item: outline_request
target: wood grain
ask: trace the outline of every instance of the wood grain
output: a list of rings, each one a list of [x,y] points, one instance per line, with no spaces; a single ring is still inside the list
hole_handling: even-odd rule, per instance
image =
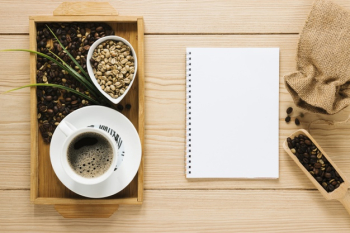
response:
[[[118,210],[108,219],[95,219],[91,220],[77,219],[64,219],[55,211],[53,206],[40,206],[32,205],[29,201],[29,191],[19,190],[12,191],[0,191],[0,204],[1,208],[0,215],[1,232],[102,232],[127,232],[266,232],[330,232],[345,233],[350,231],[350,223],[348,213],[338,201],[326,201],[318,191],[302,190],[283,191],[279,190],[145,190],[145,200],[143,205],[135,206],[121,205]]]
[[[63,205],[54,205],[54,207],[58,213],[62,215],[65,218],[109,218],[114,212],[118,210],[119,206],[120,205],[113,205],[103,204],[93,205],[89,204],[85,205],[61,204]]]
[[[192,1],[178,0],[165,1],[160,0],[150,1],[134,0],[136,1],[109,1],[112,6],[118,11],[120,16],[144,16],[146,33],[172,33],[176,34],[187,33],[280,33],[298,33],[303,25],[307,15],[310,11],[313,0],[267,0],[263,1],[249,0],[230,0],[232,1],[221,0],[213,2],[209,0],[196,0]],[[39,0],[25,1],[15,0],[13,1],[4,1],[0,2],[0,33],[28,33],[28,17],[31,15],[46,15],[51,14],[63,1],[48,0],[44,3]],[[350,9],[350,2],[346,0],[335,0],[333,1],[349,9]],[[66,2],[75,2],[78,0],[66,0]],[[106,0],[96,0],[96,2],[103,2]]]
[[[76,199],[74,203],[78,204],[86,203],[86,198],[81,197],[64,186],[59,180],[52,168],[50,160],[50,146],[44,142],[42,135],[38,133],[37,112],[37,101],[36,88],[31,88],[31,99],[30,103],[31,107],[31,177],[31,201],[36,204],[47,203],[56,204],[54,200],[59,200],[60,204],[71,204],[71,199]],[[78,19],[85,22],[96,21],[108,22],[116,33],[130,42],[138,54],[138,46],[141,46],[141,58],[143,58],[143,37],[138,36],[143,33],[143,27],[138,32],[138,18],[132,22],[124,23],[132,18],[129,17],[126,21],[124,17],[99,16],[98,19],[94,16],[38,16],[30,17],[30,33],[29,38],[31,50],[36,50],[36,23],[45,21],[49,22],[74,21]],[[138,131],[142,128],[141,134],[138,135],[143,139],[144,116],[143,111],[139,111],[139,106],[144,106],[143,89],[139,99],[139,81],[144,88],[144,64],[142,61],[138,68],[140,72],[136,75],[134,83],[128,94],[120,103],[125,106],[126,103],[131,104],[133,108],[123,113],[132,123]],[[106,199],[101,199],[95,202],[103,204],[112,201],[109,199],[115,199],[113,203],[119,204],[125,201],[116,199],[122,198],[133,199],[135,204],[142,202],[142,191],[138,190],[143,187],[143,178],[139,182],[138,178],[143,176],[143,166],[141,166],[141,172],[132,180],[130,184],[117,194],[111,196]],[[30,79],[31,83],[36,83],[36,56],[30,54]],[[67,206],[61,205],[57,207],[62,215],[71,217],[79,215],[77,211],[66,213]],[[102,216],[108,216],[109,211],[116,208],[109,209],[105,207],[106,213]],[[140,116],[143,124],[139,125],[139,118]],[[81,216],[86,218],[89,214]],[[60,9],[61,13],[64,9]],[[65,203],[65,198],[68,198]]]
[[[296,115],[301,111],[292,104],[292,99],[284,88],[282,75],[295,70],[295,50],[298,39],[298,35],[239,35],[175,36],[153,36],[145,36],[145,139],[143,149],[145,153],[145,189],[240,189],[244,188],[255,189],[287,189],[314,188],[310,182],[287,155],[282,148],[282,143],[288,135],[299,128],[307,128],[309,122],[324,116],[312,114],[306,114],[300,127],[284,123],[285,111],[290,105],[294,107]],[[206,47],[210,46],[223,47],[246,47],[250,46],[263,47],[280,47],[281,53],[280,72],[281,76],[280,89],[280,179],[276,181],[236,180],[202,180],[194,182],[185,179],[184,171],[185,125],[185,55],[184,51],[187,46]],[[22,100],[29,90],[22,90],[6,95],[0,95],[0,99],[4,111],[0,111],[0,153],[0,159],[5,163],[0,163],[0,188],[30,188],[27,177],[29,173],[29,156],[28,152],[30,148],[29,136],[29,100]],[[333,160],[346,175],[350,178],[350,166],[349,151],[350,125],[329,126],[323,123],[313,125],[311,133]],[[25,83],[25,75],[29,75],[29,67],[27,70],[17,69],[14,63],[14,54],[18,55],[17,59],[23,67],[28,67],[28,55],[21,53],[10,53],[0,53],[0,92]],[[0,44],[0,48],[25,48],[28,44],[28,36],[0,36],[7,43]],[[337,115],[326,117],[328,119],[345,119],[350,112],[349,108]],[[14,164],[23,168],[19,171],[14,171],[8,164]],[[11,79],[1,77],[8,77],[4,74],[12,73]],[[13,108],[13,106],[24,106],[21,108]],[[11,122],[17,122],[22,124],[18,125]],[[27,126],[27,131],[21,129]]]
[[[335,199],[341,202],[350,215],[350,194],[348,191],[349,186],[349,182],[347,178],[342,171],[332,160],[328,155],[311,135],[305,130],[301,129],[296,131],[288,137],[293,139],[297,137],[297,136],[301,134],[309,138],[316,147],[327,160],[335,170],[343,179],[343,181],[340,186],[330,193],[325,190],[321,185],[299,161],[297,157],[293,154],[291,150],[288,146],[287,140],[284,141],[283,146],[284,149],[291,158],[296,164],[304,173],[314,185],[318,190],[327,200],[331,200]]]
[[[286,107],[295,107],[294,116],[301,112],[292,104],[292,100],[284,87],[282,76],[295,70],[295,60],[298,35],[314,0],[263,0],[236,0],[228,1],[192,0],[146,1],[136,0],[132,1],[109,1],[125,21],[135,20],[139,16],[144,16],[145,44],[145,105],[144,109],[145,137],[143,149],[145,157],[144,202],[142,206],[121,205],[118,211],[108,219],[81,220],[63,219],[51,205],[34,205],[30,203],[30,122],[30,91],[26,89],[0,96],[0,232],[101,232],[156,232],[349,232],[350,228],[349,216],[341,204],[335,201],[326,201],[318,191],[313,189],[312,184],[283,150],[281,142],[296,129],[307,127],[309,122],[324,116],[306,113],[299,127],[284,122]],[[280,73],[280,179],[275,181],[259,180],[205,180],[187,181],[184,174],[185,116],[185,47],[281,47]],[[29,15],[50,15],[62,1],[48,0],[44,2],[40,1],[5,0],[0,2],[0,49],[11,48],[29,48],[28,19]],[[331,126],[320,122],[312,126],[311,134],[343,172],[350,177],[350,163],[349,152],[350,124]],[[17,52],[0,53],[0,92],[29,83],[29,54]],[[336,115],[325,118],[330,119],[344,120],[350,112],[349,108]],[[350,2],[345,0],[333,1],[350,10]],[[40,204],[48,204],[47,200],[38,198]],[[62,205],[62,200],[58,198],[54,202]],[[128,204],[131,200],[123,199],[123,203]],[[208,106],[209,111],[216,106]],[[93,0],[100,3],[106,0]]]
[[[101,3],[95,2],[63,2],[53,11],[53,15],[56,16],[61,15],[65,16],[70,15],[84,15],[82,16],[91,15],[118,15],[117,11],[107,2],[99,2]]]
[[[139,104],[138,113],[138,120],[139,118],[138,127],[138,131],[140,138],[141,144],[141,148],[144,148],[145,123],[145,114],[144,110],[145,96],[145,69],[144,42],[144,22],[142,17],[137,20],[138,36],[137,34],[138,42],[138,62],[139,60],[138,67],[138,83],[139,87],[138,94],[138,102],[143,104]],[[143,201],[144,181],[144,156],[142,156],[138,173],[138,201],[141,202]]]
[[[31,144],[30,163],[31,167],[30,171],[31,183],[30,188],[31,186],[31,194],[30,198],[33,203],[38,196],[39,190],[38,192],[39,180],[38,173],[39,161],[38,157],[40,144],[38,144],[38,130],[37,107],[37,101],[36,88],[31,86],[30,91],[30,119],[31,127],[30,131],[31,135],[31,141],[30,139]],[[35,22],[32,18],[29,22],[30,39],[29,42],[29,49],[36,51],[37,49],[36,37],[37,35],[36,30],[36,26]],[[30,83],[36,83],[36,54],[30,54]]]

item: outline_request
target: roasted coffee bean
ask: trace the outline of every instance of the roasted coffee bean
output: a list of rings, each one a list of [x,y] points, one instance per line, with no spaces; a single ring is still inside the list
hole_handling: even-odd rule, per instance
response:
[[[294,108],[291,107],[287,108],[286,112],[287,114],[291,114],[293,110],[293,109]]]
[[[43,113],[47,111],[47,106],[42,105],[42,106],[39,107],[39,111]]]
[[[46,46],[46,43],[44,41],[40,41],[38,45],[38,47],[42,47],[41,48]]]
[[[58,111],[58,107],[56,106],[55,105],[53,109],[54,113],[57,113]]]
[[[328,189],[331,193],[334,189],[334,186],[332,184],[328,184]]]
[[[45,142],[49,143],[51,139],[53,132],[57,126],[57,123],[61,121],[66,115],[73,111],[89,104],[86,102],[82,103],[84,100],[70,94],[66,96],[62,97],[61,93],[64,95],[67,91],[55,88],[47,87],[37,87],[37,98],[38,103],[37,107],[38,111],[41,115],[38,117],[40,133],[49,137],[43,138]],[[86,59],[89,48],[97,39],[105,35],[115,34],[108,24],[100,23],[76,23],[50,23],[48,25],[71,54],[75,57],[80,56],[78,61],[86,72]],[[47,82],[51,84],[58,84],[78,90],[83,93],[87,92],[84,86],[69,75],[62,72],[56,63],[51,62],[47,58],[37,57],[37,75],[36,79],[37,83],[43,83]],[[75,65],[61,47],[58,42],[51,40],[54,38],[47,28],[45,23],[37,23],[37,50],[51,57],[55,57],[48,51],[50,50],[56,54],[75,69]],[[45,46],[50,45],[50,48]],[[45,124],[45,127],[40,124]],[[95,33],[97,38],[94,37]]]
[[[310,140],[306,140],[304,141],[306,145],[310,146],[312,144]]]
[[[295,123],[296,125],[300,125],[300,122],[298,118],[295,118]]]
[[[46,96],[45,99],[47,101],[52,101],[52,96]]]
[[[118,103],[117,108],[119,111],[123,111],[124,108],[123,105],[119,104]]]
[[[97,27],[96,30],[97,32],[101,32],[103,29],[103,27],[101,26]]]
[[[291,119],[290,115],[289,117],[288,115],[285,119],[285,122],[289,123]]]
[[[322,154],[322,153],[312,142],[309,138],[304,135],[300,134],[292,139],[287,137],[288,146],[293,154],[297,157],[299,161],[310,173],[315,179],[327,192],[331,192],[335,189],[338,188],[343,181],[338,172],[336,172],[334,168]]]
[[[325,173],[325,178],[330,179],[332,177],[331,173]]]

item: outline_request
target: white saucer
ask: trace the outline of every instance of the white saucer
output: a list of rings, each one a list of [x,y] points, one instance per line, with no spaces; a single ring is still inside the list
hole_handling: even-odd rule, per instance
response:
[[[66,138],[63,133],[59,128],[56,129],[53,135],[50,148],[50,155],[51,163],[56,174],[59,179],[67,188],[76,193],[83,196],[93,198],[101,198],[113,195],[119,192],[127,186],[134,178],[138,170],[141,159],[141,144],[139,136],[133,124],[123,115],[117,111],[110,108],[99,106],[89,106],[78,109],[64,118],[63,121],[67,121],[77,128],[77,129],[85,127],[100,127],[100,126],[112,136],[120,135],[118,142],[121,143],[119,150],[119,155],[117,167],[111,176],[101,183],[94,185],[84,185],[76,182],[67,175],[61,164],[60,155],[65,138]]]

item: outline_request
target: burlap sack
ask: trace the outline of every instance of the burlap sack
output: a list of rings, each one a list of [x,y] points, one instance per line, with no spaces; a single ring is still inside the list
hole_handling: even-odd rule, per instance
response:
[[[326,114],[334,114],[347,107],[350,103],[350,13],[339,6],[329,1],[323,0],[316,0],[301,33],[297,53],[297,71],[284,77],[285,81],[285,86],[293,98],[296,105],[310,112]]]

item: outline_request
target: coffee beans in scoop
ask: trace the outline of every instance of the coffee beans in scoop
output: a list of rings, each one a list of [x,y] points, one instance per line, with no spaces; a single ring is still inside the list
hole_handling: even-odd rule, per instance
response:
[[[344,182],[343,180],[335,169],[324,156],[322,153],[308,137],[304,135],[300,134],[292,139],[288,137],[287,140],[288,146],[293,154],[297,157],[299,161],[309,172],[317,181],[327,192],[331,192],[340,186],[340,184]]]

